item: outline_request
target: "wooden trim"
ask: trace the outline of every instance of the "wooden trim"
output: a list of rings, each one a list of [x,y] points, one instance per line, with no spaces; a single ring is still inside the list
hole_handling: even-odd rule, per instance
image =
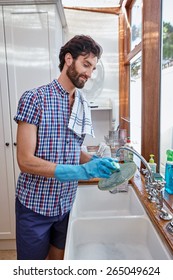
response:
[[[125,26],[126,22],[124,13],[119,16],[119,122],[120,128],[124,128],[127,129],[127,133],[129,136],[129,123],[124,120],[124,118],[128,118],[129,116],[129,93],[128,89],[129,83],[129,66],[126,66],[124,62],[126,61],[124,61],[125,37],[126,39],[125,32]]]
[[[121,12],[121,8],[119,7],[108,7],[100,8],[84,7],[70,7],[64,6],[64,9],[68,9],[82,11],[92,12],[103,13],[112,14],[119,15]]]
[[[126,64],[124,65],[126,65],[130,64],[130,60],[140,52],[142,48],[142,42],[141,42],[136,46],[135,47],[131,52],[126,55],[124,63]]]
[[[133,3],[137,0],[122,0],[120,4],[121,6],[126,8],[128,11],[133,5]]]
[[[158,164],[160,161],[160,154],[159,150],[160,144],[160,104],[160,94],[161,64],[160,50],[161,48],[161,34],[160,30],[161,22],[161,0],[154,0],[150,1],[145,1],[145,4],[143,6],[143,33],[142,56],[142,150],[142,154],[147,161],[151,153],[155,155],[155,160]]]

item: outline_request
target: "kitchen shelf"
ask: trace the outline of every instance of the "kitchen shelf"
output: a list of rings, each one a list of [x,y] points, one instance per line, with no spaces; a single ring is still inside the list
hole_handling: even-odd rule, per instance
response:
[[[100,110],[112,110],[112,108],[111,107],[97,106],[90,106],[90,108],[93,112],[94,109],[95,111]]]

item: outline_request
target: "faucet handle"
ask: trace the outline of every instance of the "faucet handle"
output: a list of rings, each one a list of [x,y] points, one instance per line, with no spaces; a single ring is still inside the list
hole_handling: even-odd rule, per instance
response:
[[[145,182],[147,185],[150,181],[150,175],[147,169],[142,168],[142,172],[145,176]]]
[[[166,227],[167,231],[172,235],[173,235],[173,221],[172,221],[168,223]]]
[[[142,173],[145,175],[149,175],[149,173],[147,169],[146,168],[142,168]]]
[[[167,181],[162,180],[164,181],[158,180],[156,182],[156,188],[161,191],[165,186],[166,182]]]
[[[142,170],[141,170],[144,175],[145,181],[145,187],[147,192],[149,192],[150,188],[151,189],[153,182],[151,182],[151,180],[149,172],[147,168],[145,169],[146,168],[142,168]]]

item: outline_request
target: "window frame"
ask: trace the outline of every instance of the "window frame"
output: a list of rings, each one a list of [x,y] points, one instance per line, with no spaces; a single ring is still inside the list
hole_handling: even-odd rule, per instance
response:
[[[141,51],[142,55],[142,120],[141,135],[142,139],[141,148],[141,153],[146,160],[148,160],[150,154],[155,154],[155,163],[160,163],[160,101],[161,83],[160,85],[161,77],[161,5],[162,0],[143,1],[142,14],[142,41],[130,51],[130,30],[129,25],[132,7],[135,1],[136,0],[121,0],[121,13],[119,16],[119,74],[119,103],[120,107],[119,112],[120,128],[126,128],[128,132],[130,131],[129,122],[125,121],[124,117],[129,118],[130,114],[129,103],[130,105],[130,61],[135,55]],[[159,164],[157,166],[159,170]]]

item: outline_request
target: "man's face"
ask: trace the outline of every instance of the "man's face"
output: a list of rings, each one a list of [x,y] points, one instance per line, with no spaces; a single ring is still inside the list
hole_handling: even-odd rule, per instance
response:
[[[91,52],[89,55],[84,56],[80,55],[75,61],[73,58],[73,61],[71,65],[68,68],[66,72],[66,73],[68,77],[71,81],[75,87],[79,88],[83,88],[86,82],[91,76],[92,72],[96,69],[97,59]]]

